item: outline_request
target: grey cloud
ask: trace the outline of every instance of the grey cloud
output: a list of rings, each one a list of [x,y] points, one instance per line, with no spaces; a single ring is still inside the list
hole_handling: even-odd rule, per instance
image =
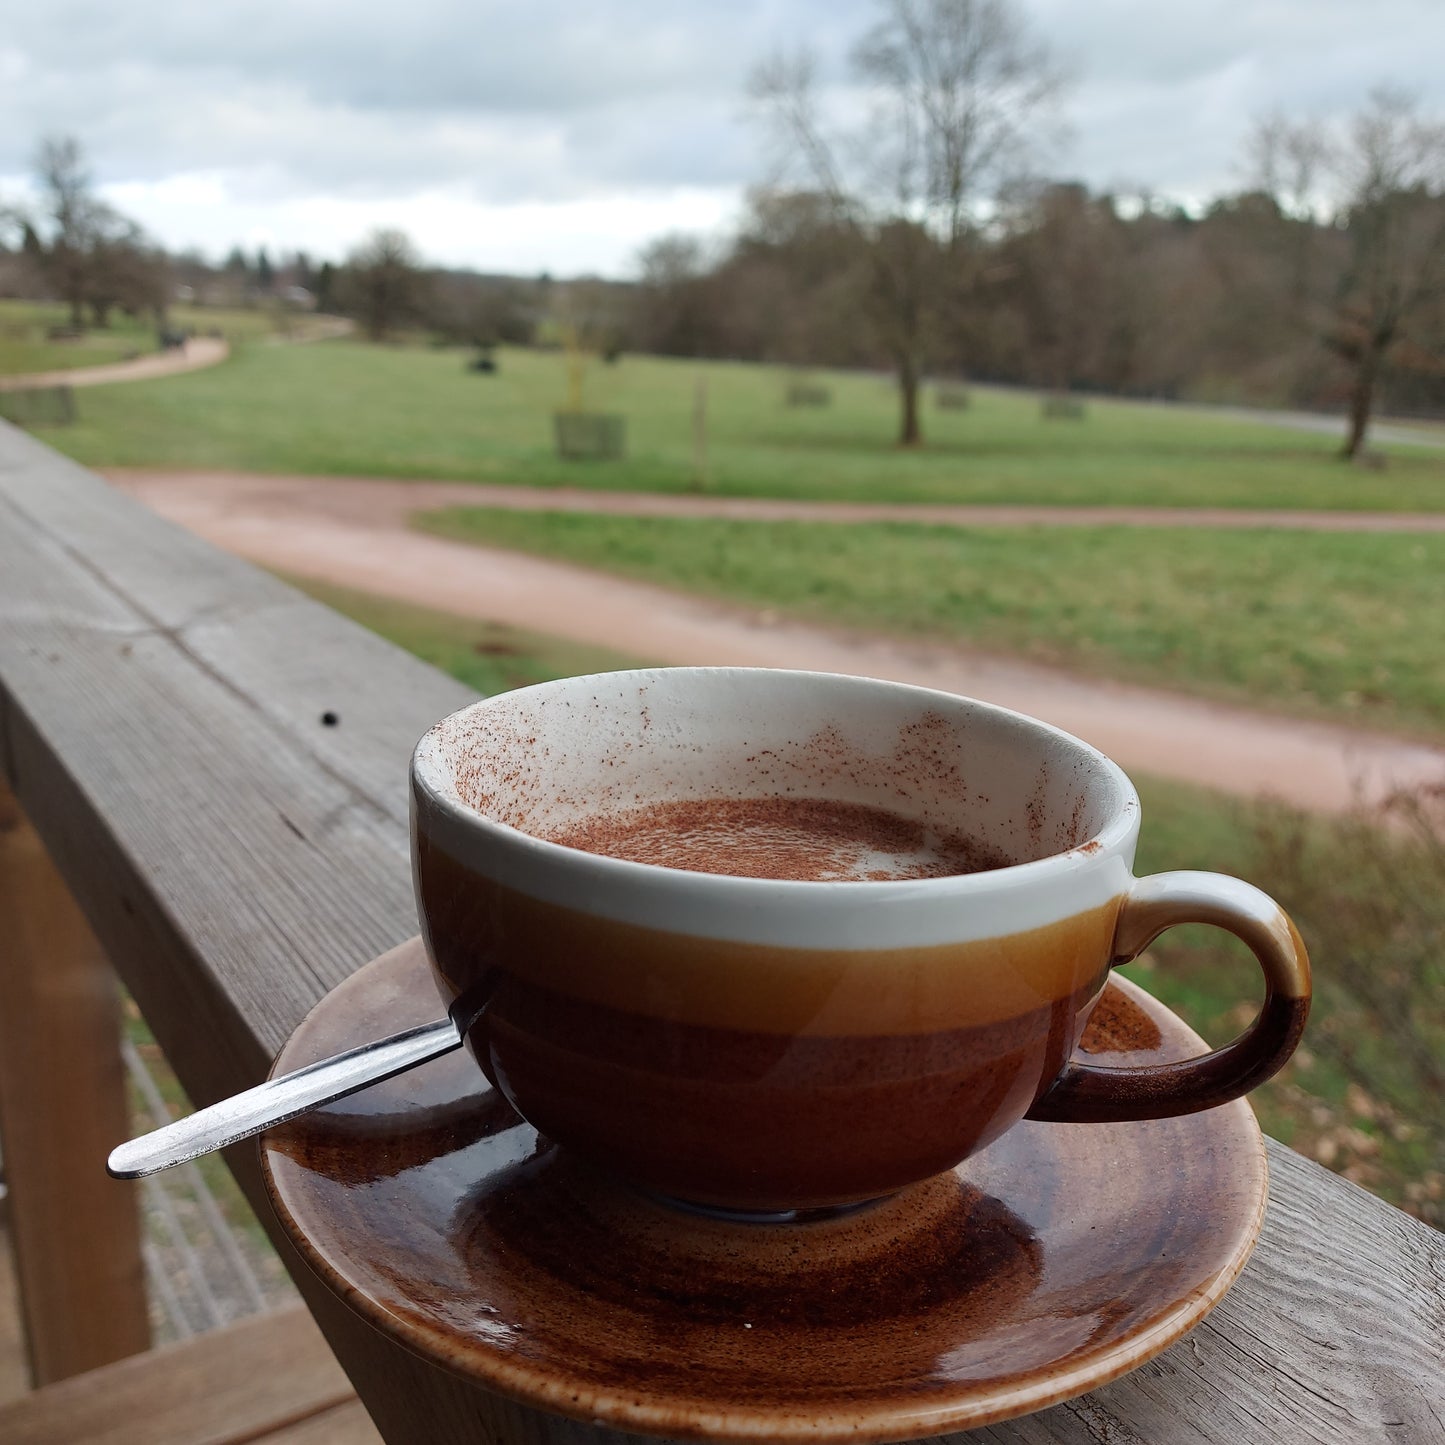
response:
[[[747,70],[776,40],[794,30],[832,35],[858,29],[838,6],[759,0],[728,7],[683,6],[668,0],[620,0],[592,7],[552,0],[522,6],[422,0],[407,6],[300,0],[282,16],[266,6],[232,0],[182,6],[139,0],[121,5],[62,2],[27,6],[0,41],[0,175],[26,172],[39,134],[65,130],[81,137],[102,181],[151,181],[184,171],[228,172],[250,192],[394,194],[421,186],[461,185],[490,201],[558,199],[606,186],[741,185],[754,165],[752,138],[735,122]]]
[[[16,0],[0,38],[0,176],[25,173],[40,134],[67,130],[81,137],[103,182],[147,182],[186,172],[219,173],[229,193],[255,201],[313,195],[399,199],[428,188],[458,188],[490,204],[682,186],[738,187],[763,176],[768,164],[763,138],[739,122],[745,76],[754,61],[778,46],[809,40],[823,50],[826,76],[841,83],[849,47],[878,11],[872,0],[534,0],[530,3],[367,0],[220,0],[179,4],[172,0]],[[1079,81],[1066,105],[1077,143],[1055,166],[1099,185],[1125,180],[1167,191],[1202,191],[1234,183],[1234,162],[1251,116],[1269,108],[1317,114],[1350,107],[1379,79],[1396,78],[1445,109],[1438,57],[1445,48],[1445,7],[1436,0],[1186,0],[1023,0],[1037,30],[1073,68]]]
[[[1368,68],[1373,56],[1396,69],[1404,69],[1437,87],[1441,45],[1445,43],[1445,10],[1434,0],[1287,0],[1269,4],[1248,0],[1160,4],[1154,0],[1031,0],[1037,31],[1066,53],[1079,56],[1084,73],[1097,82],[1119,80],[1170,85],[1216,73],[1236,61],[1257,56],[1271,79],[1303,80],[1323,61],[1328,70]]]
[[[681,97],[725,89],[735,91],[750,60],[787,29],[831,33],[840,25],[853,30],[848,10],[865,10],[859,0],[831,6],[817,0],[788,5],[752,0],[726,5],[682,5],[673,0],[622,0],[586,6],[571,0],[470,4],[462,0],[419,0],[405,5],[297,0],[284,10],[239,0],[180,6],[144,0],[119,5],[64,0],[47,6],[33,4],[8,28],[7,41],[47,68],[102,70],[120,57],[142,57],[159,71],[219,70],[240,81],[258,77],[296,85],[318,101],[365,109],[567,112],[641,95],[671,93]]]
[[[665,95],[559,115],[540,113],[523,119],[486,113],[365,109],[318,101],[293,87],[277,85],[220,86],[206,73],[170,76],[164,86],[131,77],[97,77],[86,87],[83,105],[53,94],[54,86],[35,85],[0,103],[0,128],[12,138],[8,156],[0,152],[0,174],[25,171],[39,133],[63,129],[79,134],[102,180],[151,181],[186,172],[226,172],[248,177],[247,191],[278,196],[320,191],[346,195],[393,194],[449,184],[463,186],[485,201],[561,199],[606,187],[735,184],[751,165],[751,142],[735,122],[735,97],[703,96],[682,111]],[[19,115],[53,115],[47,125],[22,125]]]

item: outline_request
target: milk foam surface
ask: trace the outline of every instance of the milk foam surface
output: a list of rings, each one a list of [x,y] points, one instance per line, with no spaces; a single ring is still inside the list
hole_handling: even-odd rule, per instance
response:
[[[721,798],[667,802],[592,817],[546,835],[553,842],[622,859],[697,872],[804,881],[872,881],[955,876],[1008,865],[1007,857],[959,833],[941,833],[888,810],[817,798],[771,797],[752,799]]]

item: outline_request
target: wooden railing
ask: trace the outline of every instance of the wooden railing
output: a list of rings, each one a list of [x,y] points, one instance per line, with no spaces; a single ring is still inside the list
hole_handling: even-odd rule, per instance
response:
[[[105,1179],[102,1156],[117,1136],[114,1001],[99,964],[101,950],[131,991],[193,1101],[201,1105],[255,1083],[305,1011],[356,967],[416,932],[407,847],[406,760],[427,725],[470,699],[463,687],[271,578],[166,524],[35,440],[0,424],[0,767],[13,796],[0,805],[0,1062],[5,1156],[36,1358],[56,1359],[41,1376],[83,1368],[136,1347],[139,1278],[131,1187]],[[1245,1275],[1205,1323],[1155,1360],[1092,1395],[969,1437],[994,1442],[1175,1442],[1445,1440],[1445,1237],[1283,1148],[1271,1145],[1272,1199],[1263,1237]],[[319,1285],[277,1233],[276,1244],[336,1355],[387,1441],[617,1441],[617,1433],[563,1421],[473,1388],[383,1339]],[[270,1220],[252,1143],[229,1150],[227,1161],[263,1220]],[[78,1322],[103,1315],[96,1340]]]

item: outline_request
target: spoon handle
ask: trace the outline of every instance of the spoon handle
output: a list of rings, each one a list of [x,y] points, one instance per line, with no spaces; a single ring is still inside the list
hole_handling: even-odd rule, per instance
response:
[[[460,1047],[462,1040],[451,1018],[444,1018],[338,1054],[258,1085],[117,1147],[107,1158],[107,1173],[119,1179],[139,1178],[210,1153]]]

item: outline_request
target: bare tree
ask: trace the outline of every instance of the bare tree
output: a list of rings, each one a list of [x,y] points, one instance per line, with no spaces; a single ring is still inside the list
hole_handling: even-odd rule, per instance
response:
[[[826,123],[819,98],[814,61],[806,52],[765,62],[754,73],[750,91],[792,163],[800,166],[837,215],[865,244],[869,261],[864,291],[867,309],[898,374],[901,408],[899,445],[919,443],[918,392],[934,333],[942,323],[950,293],[968,282],[979,227],[978,204],[1023,166],[1051,121],[1062,78],[1043,45],[1032,37],[1013,0],[879,0],[884,14],[853,50],[852,73],[865,95],[865,114],[841,130]]]
[[[1349,368],[1348,427],[1341,455],[1348,460],[1361,456],[1381,379],[1391,363],[1404,358],[1436,370],[1445,363],[1425,337],[1413,333],[1445,300],[1445,123],[1422,116],[1415,102],[1401,91],[1381,87],[1343,129],[1292,123],[1274,116],[1259,124],[1252,142],[1257,175],[1286,216],[1295,222],[1299,245],[1307,248],[1315,237],[1313,199],[1318,175],[1333,187],[1339,204],[1333,226],[1347,247],[1347,261],[1326,280],[1314,277],[1306,258],[1295,269],[1295,284],[1317,314],[1317,325],[1328,348]]]
[[[1398,92],[1381,89],[1351,123],[1348,145],[1342,149],[1341,168],[1347,187],[1346,223],[1353,253],[1337,296],[1337,321],[1328,342],[1352,369],[1349,427],[1342,455],[1352,460],[1361,453],[1383,366],[1410,341],[1411,322],[1445,294],[1445,124],[1421,119],[1413,102]]]
[[[1249,169],[1253,183],[1276,204],[1279,224],[1273,228],[1288,262],[1290,277],[1290,298],[1297,317],[1303,321],[1311,296],[1317,236],[1317,217],[1321,202],[1320,190],[1330,173],[1335,157],[1333,142],[1323,126],[1308,120],[1294,121],[1276,111],[1258,119],[1248,141]]]
[[[1276,110],[1263,116],[1256,121],[1247,143],[1250,179],[1264,192],[1274,198],[1284,213],[1304,221],[1314,220],[1320,199],[1319,190],[1333,159],[1333,143],[1321,125],[1307,120],[1294,121]]]
[[[675,233],[658,237],[644,248],[638,257],[639,281],[632,302],[631,330],[640,349],[665,354],[696,355],[707,326],[702,304],[706,266],[702,242],[696,237]]]
[[[72,326],[79,328],[84,324],[84,307],[88,267],[88,242],[98,203],[90,190],[91,179],[78,142],[72,137],[55,136],[42,139],[35,164],[51,226],[51,235],[46,254],[47,270],[62,299],[70,306]]]
[[[116,307],[134,317],[148,312],[159,326],[164,326],[174,288],[171,264],[163,250],[153,244],[138,224],[118,216],[118,225],[98,238],[94,255],[94,265],[87,298],[96,326],[107,326],[109,309]]]
[[[16,205],[0,200],[0,247],[9,250],[12,244],[18,249],[23,246],[25,233],[28,226],[28,219],[23,209]]]
[[[371,340],[382,341],[419,312],[424,284],[418,253],[407,234],[396,228],[378,228],[348,258],[342,277],[341,290],[345,308],[358,316]]]
[[[159,320],[164,316],[168,296],[168,269],[163,255],[151,244],[141,227],[95,194],[80,145],[73,137],[51,137],[41,142],[36,162],[47,217],[39,230],[31,230],[37,258],[56,293],[69,305],[71,325],[83,326],[85,308],[89,306],[95,326],[107,327],[111,310],[118,306],[132,314],[151,309]]]
[[[1117,298],[1112,295],[1121,266],[1118,220],[1110,203],[1093,199],[1080,183],[1022,187],[1001,217],[1008,231],[999,249],[999,270],[1016,305],[1025,333],[1031,379],[1058,394],[1099,373],[1101,354]]]

